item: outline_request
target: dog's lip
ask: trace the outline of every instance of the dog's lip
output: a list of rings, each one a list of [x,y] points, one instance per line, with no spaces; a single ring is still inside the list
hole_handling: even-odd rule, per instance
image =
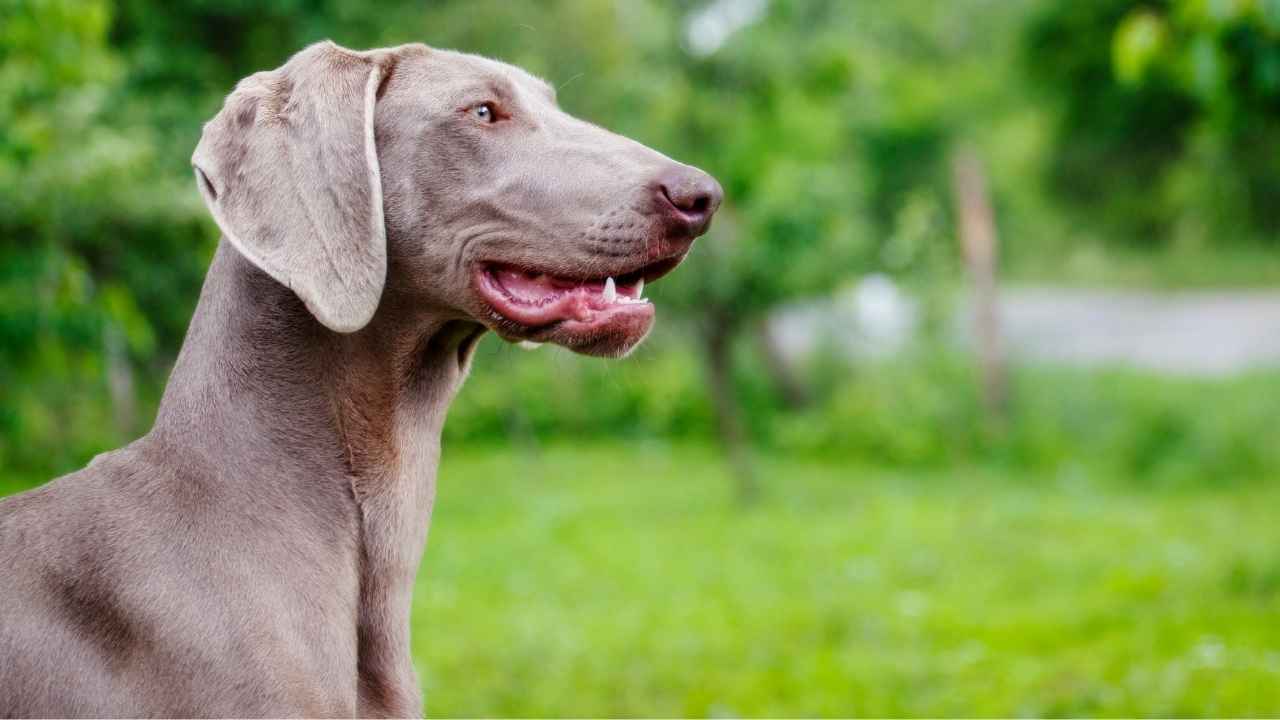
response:
[[[669,274],[683,259],[686,253],[678,252],[647,263],[620,264],[614,272],[607,274],[595,274],[582,271],[543,270],[524,263],[496,260],[484,260],[473,263],[473,288],[492,314],[512,325],[521,326],[526,330],[534,330],[566,320],[585,322],[593,315],[603,313],[609,317],[623,310],[635,312],[650,304],[642,296],[644,285]]]
[[[620,264],[614,274],[597,275],[587,272],[542,271],[525,264],[503,260],[481,260],[473,262],[472,285],[488,325],[505,339],[551,342],[591,354],[622,355],[646,335],[656,314],[653,304],[641,298],[643,285],[663,277],[680,264],[686,253],[682,251],[646,263]],[[605,285],[612,277],[615,295],[605,300]]]
[[[577,291],[571,291],[548,306],[533,307],[515,302],[488,269],[482,268],[474,276],[475,290],[483,305],[486,324],[500,336],[509,341],[551,342],[586,354],[617,357],[625,354],[643,339],[652,325],[655,315],[655,307],[647,301],[636,299],[631,301],[605,304],[584,297]]]
[[[527,279],[532,273],[504,265],[482,266],[476,273],[474,283],[477,293],[500,320],[526,338],[542,330],[563,324],[589,326],[628,314],[652,313],[652,304],[640,297],[641,289],[639,277],[631,284],[620,285],[616,280],[606,289],[606,281],[571,281],[562,277]]]
[[[680,252],[646,263],[634,263],[621,266],[610,272],[589,274],[585,272],[534,264],[496,259],[478,261],[474,264],[478,272],[491,272],[504,269],[511,269],[527,274],[544,275],[561,284],[566,288],[591,284],[602,284],[611,276],[619,286],[630,286],[642,279],[646,283],[650,283],[663,277],[675,269],[684,259],[686,252]]]

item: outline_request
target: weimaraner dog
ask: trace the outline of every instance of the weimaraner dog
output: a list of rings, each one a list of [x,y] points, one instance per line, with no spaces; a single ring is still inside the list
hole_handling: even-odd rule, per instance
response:
[[[481,57],[411,45],[359,53],[325,42],[306,48],[278,69],[242,80],[206,127],[192,159],[199,189],[223,235],[153,426],[147,436],[39,489],[0,502],[0,716],[419,716],[421,695],[409,653],[411,593],[428,533],[445,411],[467,373],[474,346],[487,329],[511,341],[552,342],[591,356],[622,356],[645,337],[655,315],[641,288],[676,267],[719,205],[722,191],[709,175],[558,110],[553,87],[519,69]]]

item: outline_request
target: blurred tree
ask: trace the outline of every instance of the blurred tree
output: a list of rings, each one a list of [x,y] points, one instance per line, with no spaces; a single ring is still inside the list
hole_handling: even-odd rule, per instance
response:
[[[50,449],[55,464],[128,436],[134,427],[115,427],[110,407],[118,421],[133,426],[132,363],[154,359],[158,337],[168,345],[179,337],[191,299],[180,300],[171,292],[177,287],[186,292],[199,279],[201,226],[195,208],[154,172],[148,129],[116,122],[116,98],[125,72],[117,54],[106,43],[111,16],[108,4],[95,0],[46,0],[6,3],[0,11],[0,125],[7,129],[0,141],[0,331],[0,462],[47,463]],[[58,434],[56,446],[36,441]],[[57,391],[66,387],[81,388],[77,395]]]
[[[310,33],[317,39],[347,16],[318,3],[144,2],[133,0],[13,0],[0,5],[0,152],[0,414],[0,463],[34,469],[68,467],[103,448],[131,438],[145,422],[136,412],[139,391],[154,396],[184,332],[216,235],[192,187],[188,158],[202,124],[243,69],[278,64]],[[139,368],[147,372],[147,382],[133,381]]]
[[[751,499],[757,492],[755,474],[746,445],[746,427],[735,388],[735,341],[741,332],[757,327],[760,317],[786,299],[820,294],[868,266],[872,248],[859,209],[864,205],[863,180],[857,158],[853,85],[854,59],[847,38],[835,29],[842,2],[774,2],[763,8],[762,17],[711,51],[676,53],[687,81],[666,125],[676,129],[671,144],[682,149],[678,156],[712,171],[725,186],[727,201],[710,234],[671,288],[658,291],[664,302],[674,301],[695,317],[722,442],[734,464],[740,498]],[[784,391],[792,381],[767,352],[764,357]],[[685,25],[690,33],[698,30],[696,16]],[[700,11],[706,14],[727,3],[712,4]]]
[[[727,206],[689,263],[693,267],[656,292],[697,317],[708,376],[722,437],[740,479],[740,495],[748,498],[756,492],[740,407],[734,390],[735,338],[782,302],[824,294],[861,273],[890,266],[899,273],[934,264],[935,247],[921,246],[893,256],[888,239],[903,236],[896,226],[908,199],[924,196],[933,207],[946,208],[949,186],[945,160],[953,137],[965,136],[1007,105],[1004,66],[992,61],[1008,49],[987,34],[1017,28],[1026,4],[902,2],[891,5],[814,0],[777,0],[758,4],[760,16],[714,48],[677,53],[687,95],[676,95],[673,117],[658,119],[658,126],[676,129],[668,146],[681,148],[680,156],[711,170],[726,187]],[[763,345],[763,359],[784,396],[794,381]],[[700,17],[719,8],[754,4],[727,1],[704,4],[684,20],[689,31],[697,29]],[[926,239],[954,255],[949,233]]]
[[[1152,246],[1171,242],[1216,243],[1261,238],[1274,240],[1280,230],[1280,97],[1280,6],[1272,0],[1104,0],[1081,4],[1064,0],[1047,6],[1028,29],[1026,60],[1031,72],[1059,111],[1050,182],[1068,202],[1101,220],[1112,235]]]

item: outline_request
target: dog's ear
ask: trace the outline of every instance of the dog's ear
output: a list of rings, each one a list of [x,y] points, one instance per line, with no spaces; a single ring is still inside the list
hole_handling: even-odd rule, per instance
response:
[[[216,117],[206,124],[192,159],[199,190],[223,234],[243,255],[277,281],[293,289],[320,323],[337,332],[352,332],[366,325],[376,311],[385,282],[387,257],[380,174],[374,135],[374,111],[378,91],[394,59],[388,51],[354,52],[325,41],[301,50],[279,69],[250,76],[239,83]]]

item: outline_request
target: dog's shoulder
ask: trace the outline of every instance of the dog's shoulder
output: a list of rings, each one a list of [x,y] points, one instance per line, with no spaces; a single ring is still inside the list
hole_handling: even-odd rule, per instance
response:
[[[120,534],[120,530],[155,502],[157,493],[174,479],[175,470],[146,437],[119,449],[99,454],[84,468],[59,477],[37,488],[0,500],[0,558],[13,565],[31,563],[57,563],[71,546],[87,543],[105,550]]]

